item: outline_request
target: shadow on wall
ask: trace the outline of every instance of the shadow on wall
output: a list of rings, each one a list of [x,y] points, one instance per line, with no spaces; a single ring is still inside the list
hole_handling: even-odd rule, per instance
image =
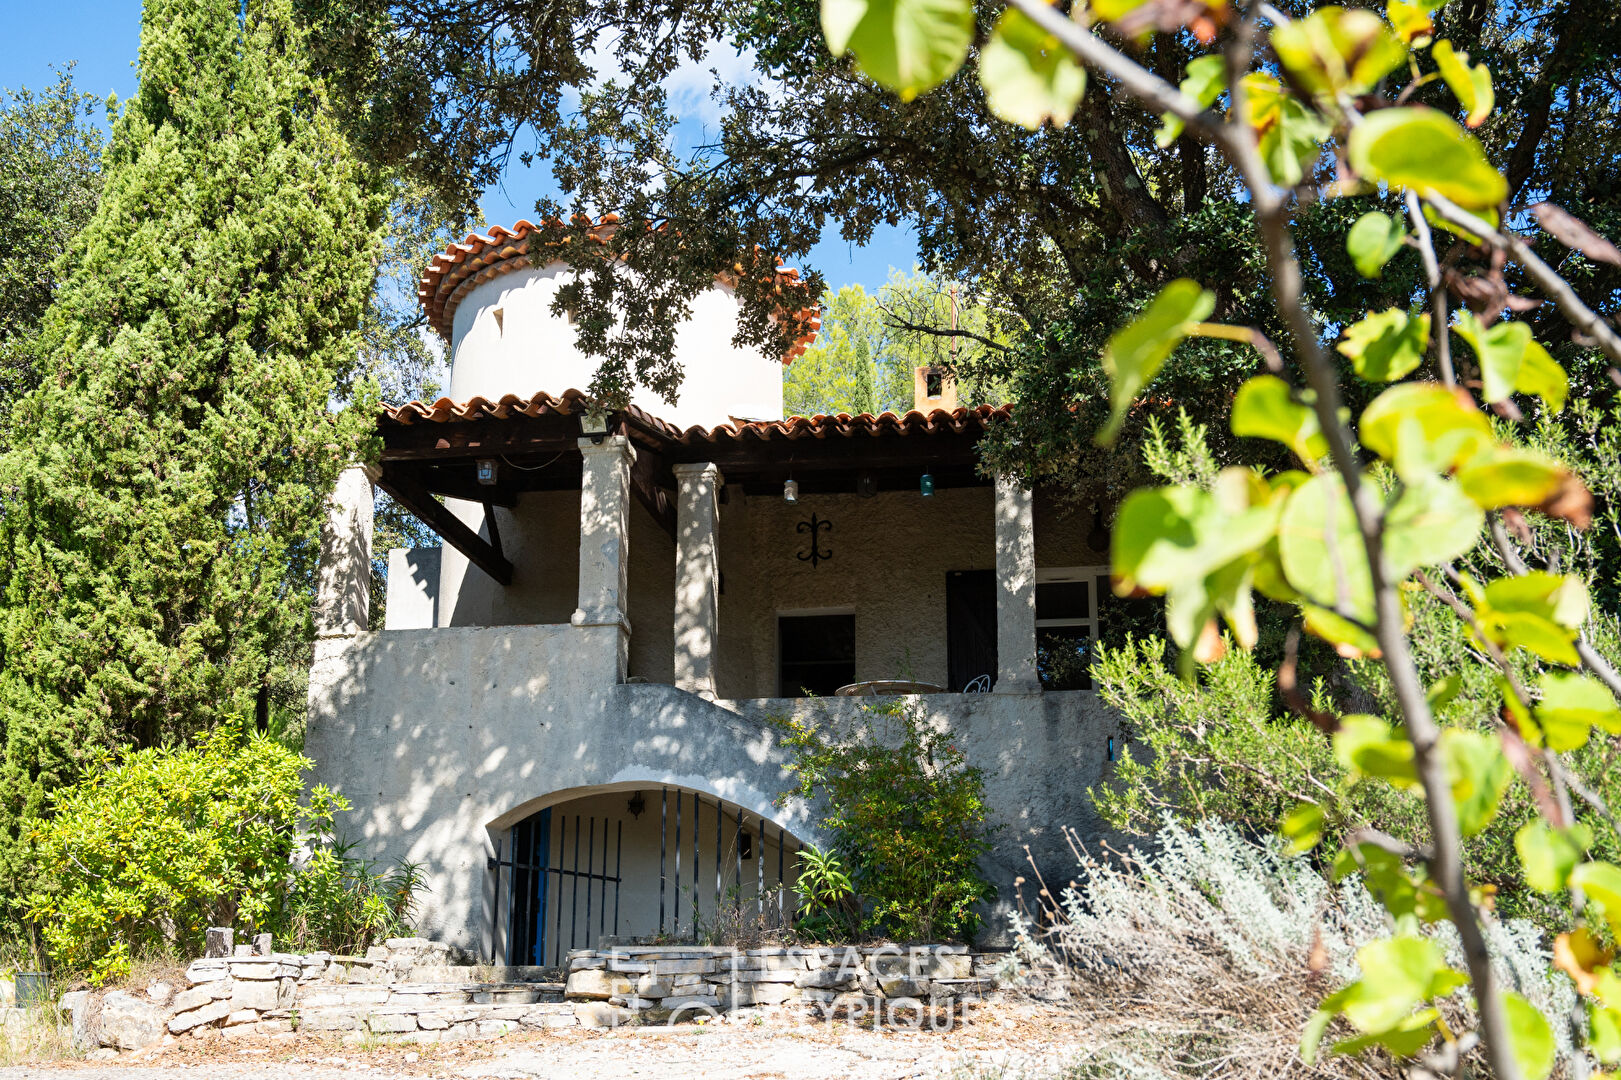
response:
[[[781,748],[763,718],[744,717],[667,685],[612,685],[612,628],[537,626],[391,631],[319,642],[311,675],[308,753],[316,762],[313,779],[343,793],[353,805],[347,830],[368,858],[420,863],[426,884],[418,930],[488,956],[493,832],[583,789],[676,787],[705,793],[812,844],[817,840],[804,806],[796,801],[779,810],[773,800],[790,787]]]

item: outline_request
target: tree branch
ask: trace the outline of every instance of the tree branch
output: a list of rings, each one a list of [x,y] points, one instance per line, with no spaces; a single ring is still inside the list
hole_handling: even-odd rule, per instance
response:
[[[1423,196],[1440,217],[1482,239],[1490,246],[1507,254],[1524,268],[1535,284],[1552,298],[1560,310],[1578,331],[1591,337],[1613,362],[1621,364],[1621,337],[1598,315],[1581,300],[1570,286],[1530,248],[1524,239],[1515,234],[1499,232],[1483,220],[1464,210],[1436,192],[1429,191]]]

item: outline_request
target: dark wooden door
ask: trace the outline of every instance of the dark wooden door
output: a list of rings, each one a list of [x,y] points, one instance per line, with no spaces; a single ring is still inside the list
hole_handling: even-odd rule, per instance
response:
[[[975,680],[985,676],[987,682],[994,681],[997,669],[996,620],[996,586],[993,570],[948,571],[946,589],[949,691],[962,692]],[[986,686],[981,682],[976,689]]]

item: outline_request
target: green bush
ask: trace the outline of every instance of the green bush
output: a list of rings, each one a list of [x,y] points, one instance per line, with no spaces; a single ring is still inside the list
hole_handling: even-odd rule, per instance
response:
[[[859,930],[905,941],[970,938],[980,926],[979,903],[995,898],[995,889],[980,871],[979,860],[991,848],[982,770],[969,766],[949,734],[930,727],[916,707],[899,702],[864,707],[847,729],[830,718],[817,727],[797,720],[782,721],[783,741],[792,754],[798,794],[824,806],[823,828],[833,837],[833,852],[849,873],[862,911]]]
[[[269,738],[228,725],[203,736],[191,747],[141,749],[96,762],[79,782],[55,795],[52,815],[32,835],[44,885],[30,897],[28,915],[38,927],[54,962],[70,970],[87,972],[96,983],[127,973],[133,956],[162,951],[198,956],[210,925],[294,935],[304,945],[340,944],[349,948],[402,927],[417,880],[408,866],[391,880],[376,877],[335,839],[333,821],[348,803],[321,785],[305,793],[301,773],[312,763]],[[293,863],[302,848],[307,854],[302,873]]]

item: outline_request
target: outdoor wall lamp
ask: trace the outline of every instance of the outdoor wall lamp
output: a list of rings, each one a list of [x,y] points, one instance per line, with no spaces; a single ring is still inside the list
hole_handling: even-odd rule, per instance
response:
[[[639,818],[640,814],[646,810],[646,804],[641,792],[637,791],[632,796],[627,805],[627,809],[633,818]]]
[[[935,492],[935,483],[931,473],[925,472],[920,479],[920,497],[932,497]]]
[[[790,479],[785,482],[783,493],[784,501],[790,504],[794,504],[798,502],[799,488],[797,481]]]
[[[875,474],[867,471],[858,475],[856,489],[859,496],[865,498],[874,497],[877,493],[877,480]]]
[[[476,464],[476,479],[479,484],[485,486],[495,486],[498,482],[498,472],[499,466],[497,461],[493,459],[479,459]]]
[[[607,432],[607,416],[602,410],[593,410],[585,413],[582,417],[582,432],[592,439],[593,444],[601,444]]]

